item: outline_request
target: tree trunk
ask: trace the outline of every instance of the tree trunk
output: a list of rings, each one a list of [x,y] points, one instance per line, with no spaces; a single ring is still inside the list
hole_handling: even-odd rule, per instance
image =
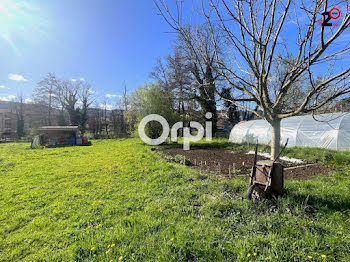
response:
[[[52,99],[52,94],[50,91],[49,96],[49,103],[48,108],[49,106],[48,111],[48,125],[51,126],[51,115]]]
[[[281,119],[275,119],[270,123],[272,127],[271,144],[271,160],[273,160],[276,158],[280,151],[280,127]]]

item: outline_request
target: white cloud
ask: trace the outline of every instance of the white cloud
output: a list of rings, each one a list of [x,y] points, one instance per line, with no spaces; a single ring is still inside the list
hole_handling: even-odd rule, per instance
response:
[[[17,74],[8,74],[8,78],[9,80],[18,81],[28,81],[24,76]]]
[[[0,97],[0,100],[3,101],[9,101],[13,100],[17,98],[15,95],[9,95],[6,97]]]
[[[122,96],[121,95],[111,94],[106,94],[106,97],[109,98],[115,98],[116,97],[121,98]]]
[[[101,104],[103,103],[99,104],[99,107],[102,109],[113,110],[114,108],[114,106],[110,104]]]
[[[5,87],[4,85],[0,85],[0,89],[6,88]]]
[[[33,103],[34,102],[33,99],[29,98],[26,98],[25,101],[25,103]]]
[[[85,78],[82,77],[78,79],[76,78],[72,78],[71,81],[74,82],[80,81],[83,82],[85,81]]]
[[[92,89],[89,89],[88,92],[90,94],[94,94],[96,92]]]

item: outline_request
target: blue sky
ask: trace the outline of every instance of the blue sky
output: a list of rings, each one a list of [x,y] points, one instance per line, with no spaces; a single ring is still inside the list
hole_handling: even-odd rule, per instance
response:
[[[82,79],[89,82],[96,93],[98,99],[97,103],[105,102],[114,106],[123,92],[123,82],[126,81],[128,94],[149,80],[149,74],[155,64],[158,57],[163,57],[172,53],[172,44],[175,34],[165,33],[172,30],[160,16],[152,0],[20,0],[0,0],[0,100],[14,100],[18,94],[22,93],[28,100],[37,84],[48,72],[55,73],[60,79]],[[295,40],[296,34],[296,24],[288,23],[281,35],[287,39],[290,51],[296,50]],[[348,29],[339,41],[343,45],[349,43],[350,33]],[[189,0],[185,9],[187,13],[191,11],[196,0]],[[340,62],[346,67],[349,60],[349,55]],[[175,6],[171,6],[170,10],[176,10]],[[174,4],[175,1],[166,1]],[[320,67],[320,72],[325,71]]]
[[[105,99],[112,104],[116,102],[118,97],[106,98],[106,94],[121,95],[125,80],[129,93],[149,79],[149,74],[156,62],[157,57],[163,57],[171,52],[173,34],[164,33],[170,30],[159,15],[152,1],[136,0],[132,1],[122,0],[64,0],[56,1],[38,0],[32,1],[0,0],[0,98],[11,100],[21,92],[28,98],[36,84],[46,73],[51,72],[64,79],[78,79],[83,78],[90,83],[101,101]]]

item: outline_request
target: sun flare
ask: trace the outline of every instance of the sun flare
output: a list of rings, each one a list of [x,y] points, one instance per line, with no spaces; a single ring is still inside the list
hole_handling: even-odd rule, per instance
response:
[[[0,39],[6,42],[14,51],[18,52],[18,42],[32,42],[39,38],[45,32],[44,28],[45,24],[43,19],[39,16],[39,9],[25,1],[11,0],[1,0],[0,5]]]

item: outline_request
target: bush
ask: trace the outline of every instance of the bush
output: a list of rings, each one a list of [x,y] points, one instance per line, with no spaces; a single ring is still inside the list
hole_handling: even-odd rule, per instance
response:
[[[166,93],[161,89],[159,85],[153,84],[147,84],[143,87],[140,87],[134,92],[130,98],[131,104],[131,108],[126,113],[126,118],[128,125],[132,127],[130,131],[132,133],[137,137],[138,135],[138,125],[141,120],[146,116],[150,114],[156,114],[160,115],[166,119],[170,127],[179,120],[179,116],[173,109],[173,102],[171,95]],[[150,121],[146,126],[145,131],[146,135],[153,139],[159,137],[162,132],[162,128],[161,124],[155,121]]]

